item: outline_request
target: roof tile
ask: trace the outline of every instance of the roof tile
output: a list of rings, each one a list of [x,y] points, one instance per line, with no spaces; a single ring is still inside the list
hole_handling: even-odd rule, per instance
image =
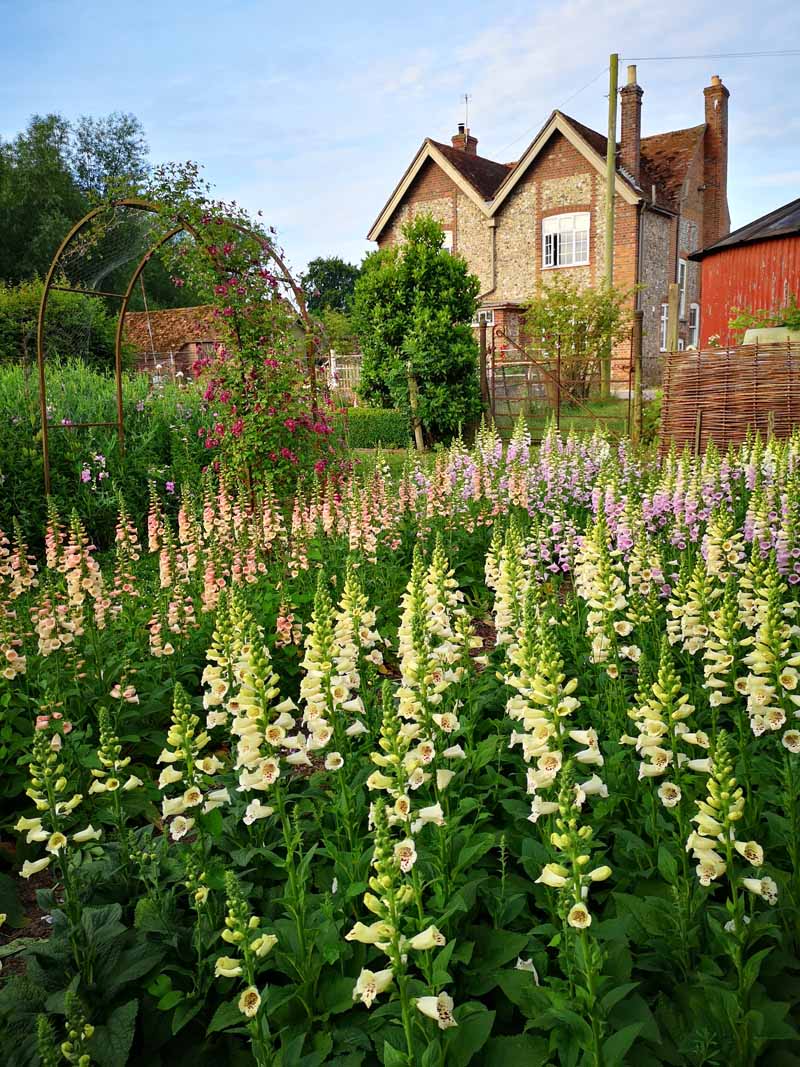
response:
[[[485,200],[490,200],[503,180],[509,175],[509,165],[496,162],[491,160],[436,141],[430,141],[478,192]]]

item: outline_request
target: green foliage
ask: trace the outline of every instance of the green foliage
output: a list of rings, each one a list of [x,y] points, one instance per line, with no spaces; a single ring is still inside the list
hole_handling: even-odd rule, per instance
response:
[[[114,112],[103,118],[81,116],[72,126],[68,158],[76,183],[84,194],[98,198],[108,195],[116,181],[123,179],[135,184],[143,182],[148,174],[148,143],[140,120],[134,114]]]
[[[592,378],[599,370],[600,360],[604,353],[611,351],[629,335],[632,311],[631,292],[615,288],[585,286],[568,272],[555,270],[539,283],[536,293],[526,307],[525,322],[526,332],[544,360],[555,370],[556,361],[560,360],[561,379],[569,382],[569,391],[579,398],[587,395]]]
[[[408,416],[403,412],[386,409],[374,409],[357,407],[347,409],[347,436],[350,447],[359,449],[376,448],[406,448],[411,445],[410,430]]]
[[[323,471],[335,454],[326,413],[309,389],[308,335],[293,300],[298,291],[271,233],[236,204],[213,200],[196,164],[189,162],[155,169],[150,197],[158,206],[160,231],[168,234],[178,216],[198,234],[197,240],[165,246],[164,257],[170,270],[215,308],[221,343],[193,364],[211,410],[202,435],[213,460],[222,462],[253,490],[272,483],[282,488],[292,486],[300,474],[312,467]]]
[[[743,333],[749,329],[785,326],[792,330],[800,330],[800,306],[797,301],[797,296],[791,293],[787,304],[772,310],[768,309],[749,310],[736,307],[731,308],[731,318],[728,324],[729,329],[735,333]]]
[[[33,116],[24,132],[0,147],[0,282],[10,285],[45,277],[60,243],[72,226],[100,200],[121,192],[138,195],[149,172],[147,141],[139,119],[129,114],[113,113],[100,119],[84,116],[71,123],[59,115]],[[133,264],[129,250],[141,247],[144,230],[149,226],[147,217],[138,211],[122,221],[116,220],[114,230],[95,250],[106,253],[101,288],[117,292],[125,290]],[[197,295],[188,287],[175,287],[166,271],[160,254],[154,256],[143,274],[150,309],[197,304]],[[131,310],[143,309],[142,296],[138,286],[131,301]],[[118,301],[109,304],[109,314],[116,315]],[[70,349],[59,354],[73,354]]]
[[[77,185],[69,165],[70,125],[60,116],[52,114],[32,118],[26,131],[13,140],[0,145],[0,279],[11,282],[44,275],[58,245],[73,224],[86,211],[86,200]]]
[[[50,457],[53,498],[64,514],[78,506],[95,543],[106,546],[113,540],[119,490],[138,515],[147,507],[148,481],[153,478],[162,489],[168,483],[196,482],[208,457],[197,434],[201,419],[201,398],[193,382],[183,387],[167,384],[151,392],[146,375],[125,375],[123,386],[126,449],[123,457],[114,428],[100,427],[71,430],[59,427],[65,419],[73,423],[116,420],[115,378],[77,361],[50,364],[47,370],[48,399],[50,407]],[[9,530],[16,515],[27,537],[37,541],[46,517],[39,422],[39,396],[35,365],[0,365],[0,527]]]
[[[113,114],[104,119],[80,118],[74,126],[60,115],[51,114],[46,116],[33,115],[27,129],[13,140],[0,145],[0,278],[10,283],[44,275],[59,244],[70,228],[91,206],[90,195],[102,194],[109,182],[124,177],[139,181],[146,171],[147,146],[140,123],[134,116]]]
[[[84,297],[78,294],[53,290],[49,293],[45,327],[45,336],[48,358],[72,359],[79,358],[100,370],[114,370],[116,319],[101,299]],[[13,286],[0,284],[0,364],[20,360],[28,364],[35,363],[37,350],[37,322],[43,286],[40,280],[32,280]]]
[[[316,258],[310,261],[302,281],[302,286],[308,309],[311,313],[318,313],[327,309],[340,312],[348,312],[352,304],[355,286],[360,273],[359,266],[348,263],[338,256]]]
[[[642,411],[642,434],[641,439],[643,444],[651,444],[657,441],[660,433],[663,394],[660,388],[651,400],[644,400]]]
[[[448,439],[481,415],[481,402],[477,370],[478,349],[471,323],[480,286],[477,278],[470,274],[465,260],[442,249],[442,227],[429,216],[420,216],[403,227],[403,244],[370,254],[365,261],[355,292],[354,319],[363,352],[360,394],[367,404],[410,412],[409,375],[415,376],[419,391],[419,416],[429,440]]]
[[[342,354],[349,354],[358,349],[358,342],[351,316],[346,312],[324,307],[319,316],[323,325],[327,341],[331,349]]]

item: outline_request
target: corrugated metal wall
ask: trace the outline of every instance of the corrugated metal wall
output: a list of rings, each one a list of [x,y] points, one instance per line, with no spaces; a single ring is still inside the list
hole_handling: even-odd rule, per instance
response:
[[[792,292],[800,302],[800,234],[790,237],[773,239],[721,251],[702,260],[701,315],[701,347],[707,346],[709,337],[718,334],[724,346],[736,340],[727,327],[733,307],[751,310],[777,308],[786,304]]]

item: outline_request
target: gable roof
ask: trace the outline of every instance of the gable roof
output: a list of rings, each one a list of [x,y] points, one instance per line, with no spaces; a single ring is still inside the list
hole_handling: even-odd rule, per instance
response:
[[[430,141],[474,188],[486,200],[491,200],[496,190],[508,174],[508,167],[504,164],[496,162],[487,158],[472,154],[443,143],[431,140]]]
[[[504,177],[508,168],[485,158],[472,155],[426,138],[367,234],[368,240],[376,240],[387,224],[409,188],[427,161],[431,160],[439,166],[462,192],[469,197],[488,218],[490,201],[483,190],[492,184],[495,173],[502,170]]]
[[[378,238],[426,161],[430,159],[441,167],[461,190],[478,206],[487,218],[495,214],[554,133],[560,133],[601,173],[605,173],[607,146],[607,137],[557,109],[552,114],[518,161],[513,164],[505,164],[461,150],[429,138],[425,140],[367,235],[371,241]],[[688,169],[704,133],[705,125],[642,138],[640,179],[638,183],[617,162],[616,192],[632,205],[643,200],[668,211],[676,210]]]
[[[495,214],[526,171],[541,152],[554,133],[561,133],[601,174],[605,174],[606,162],[605,156],[607,142],[606,138],[556,109],[552,114],[514,168],[508,172],[505,181],[496,191],[489,214]],[[627,176],[618,169],[615,180],[616,193],[633,205],[643,197],[641,193]]]
[[[677,206],[687,171],[705,129],[703,124],[696,127],[641,138],[640,159],[640,179],[637,185],[632,176],[619,164],[621,145],[617,144],[618,171],[648,202],[674,210]],[[563,116],[605,160],[608,140],[607,136],[593,130],[568,115]],[[655,186],[655,199],[652,193]]]
[[[760,241],[800,234],[800,198],[778,208],[734,231],[719,241],[693,254],[689,258],[697,261],[718,251]]]

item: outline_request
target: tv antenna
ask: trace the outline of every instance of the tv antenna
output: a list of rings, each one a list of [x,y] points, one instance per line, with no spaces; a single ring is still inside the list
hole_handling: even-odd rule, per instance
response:
[[[463,97],[465,105],[465,129],[469,129],[469,106],[470,94],[464,92]]]

